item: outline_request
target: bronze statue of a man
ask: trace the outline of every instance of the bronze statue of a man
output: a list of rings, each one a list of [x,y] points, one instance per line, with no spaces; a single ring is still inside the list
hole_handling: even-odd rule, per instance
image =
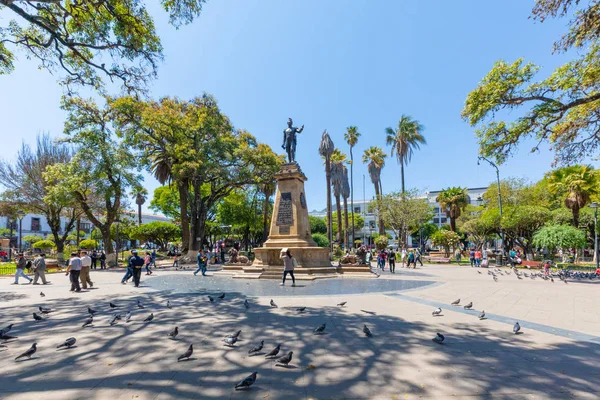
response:
[[[288,118],[288,127],[282,132],[284,133],[283,140],[282,148],[285,149],[288,157],[288,163],[292,163],[295,162],[296,142],[296,134],[300,134],[304,129],[304,125],[299,128],[292,126],[293,122],[291,118]]]

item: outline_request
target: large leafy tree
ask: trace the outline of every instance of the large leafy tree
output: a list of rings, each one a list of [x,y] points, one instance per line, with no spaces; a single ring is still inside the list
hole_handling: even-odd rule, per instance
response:
[[[427,144],[423,133],[424,127],[416,120],[406,115],[402,115],[395,130],[391,127],[386,128],[386,143],[391,146],[391,154],[392,158],[396,153],[396,158],[401,168],[401,191],[405,192],[405,179],[404,168],[410,161],[414,151],[419,149],[421,144]]]
[[[181,234],[181,231],[179,227],[173,223],[161,221],[154,221],[152,222],[132,227],[130,234],[132,238],[145,242],[151,242],[158,245],[162,249],[166,249],[169,242],[174,242],[178,240]]]
[[[231,232],[241,238],[241,242],[247,251],[252,243],[262,240],[263,228],[263,219],[261,213],[262,205],[261,207],[260,191],[255,190],[237,190],[231,193],[220,202],[217,207],[216,219],[219,224],[231,226]]]
[[[379,207],[386,225],[395,232],[396,236],[406,245],[408,234],[419,230],[421,226],[429,221],[433,216],[432,209],[427,199],[421,197],[415,189],[409,191],[405,191],[390,193],[382,196]]]
[[[80,215],[80,211],[71,195],[67,193],[51,198],[47,197],[49,188],[56,183],[54,179],[45,177],[44,174],[47,168],[57,164],[68,163],[71,159],[73,152],[71,148],[63,144],[54,143],[48,134],[37,136],[35,150],[29,144],[23,144],[16,157],[16,161],[12,163],[5,161],[0,161],[0,182],[7,190],[3,193],[3,197],[11,202],[23,204],[26,210],[44,215],[49,226],[57,249],[58,258],[62,260],[65,242],[69,231],[73,229],[76,221]]]
[[[381,178],[381,171],[385,164],[385,159],[387,156],[380,147],[372,146],[364,151],[362,161],[367,164],[370,179],[374,186],[377,203],[381,200],[382,193]],[[380,210],[378,208],[377,212],[379,217],[379,235],[385,235],[385,228]]]
[[[571,210],[573,217],[572,225],[576,227],[579,227],[579,216],[580,210],[586,206],[590,201],[592,196],[600,194],[600,181],[598,178],[598,172],[593,167],[584,165],[575,165],[555,170],[551,172],[547,175],[548,187],[551,193],[561,195],[564,199],[564,203],[567,208]]]
[[[537,247],[545,248],[550,250],[551,254],[555,254],[557,249],[578,249],[584,247],[586,244],[586,238],[584,232],[572,226],[566,225],[552,225],[541,228],[533,237],[533,244]]]
[[[41,68],[59,73],[61,82],[70,90],[77,86],[85,85],[100,89],[105,78],[118,82],[128,91],[143,89],[156,74],[158,65],[163,57],[160,39],[155,30],[154,22],[146,7],[145,0],[98,0],[94,1],[60,0],[52,1],[0,0],[0,12],[11,18],[6,25],[0,23],[0,74],[10,73],[15,67],[16,52],[22,52],[26,57],[38,60]],[[190,22],[200,14],[204,0],[162,0],[161,4],[169,15],[171,24],[177,27]]]
[[[187,102],[176,98],[163,98],[157,101],[143,101],[133,97],[111,99],[110,104],[115,110],[115,120],[120,134],[128,144],[140,150],[139,158],[145,161],[145,167],[154,173],[160,183],[173,183],[179,193],[183,248],[192,251],[198,250],[204,241],[209,214],[215,212],[215,206],[234,190],[250,185],[259,185],[272,181],[281,164],[281,157],[274,153],[269,146],[257,142],[256,138],[246,131],[233,129],[231,122],[220,110],[215,99],[206,93]]]
[[[334,144],[326,129],[323,133],[318,151],[321,156],[324,160],[325,167],[326,183],[327,193],[326,191],[327,207],[327,217],[328,223],[327,230],[328,240],[331,245],[332,241],[332,230],[331,225],[332,217],[331,194],[331,156],[334,150]]]
[[[456,232],[456,221],[457,219],[468,204],[467,192],[465,188],[457,187],[451,187],[441,191],[435,200],[440,204],[441,209],[444,210],[450,221],[451,230]]]
[[[511,245],[518,245],[524,249],[525,254],[531,254],[533,257],[533,251],[532,244],[534,233],[544,226],[551,218],[551,213],[546,207],[531,205],[524,206],[508,207],[503,209],[503,214],[501,220],[501,228],[504,233],[506,242]]]
[[[72,196],[76,203],[87,219],[100,231],[107,254],[114,252],[110,235],[112,225],[126,205],[128,190],[141,191],[141,177],[136,170],[139,165],[129,146],[115,136],[114,111],[110,104],[100,107],[94,100],[70,97],[63,100],[63,108],[69,113],[65,125],[65,141],[73,145],[78,149],[69,162],[57,164],[48,167],[43,178],[54,183],[49,189],[46,198],[53,201],[65,196]]]
[[[361,134],[356,126],[348,127],[344,136],[345,140],[349,146],[350,152],[350,192],[352,215],[351,214],[352,222],[352,242],[354,242],[354,232],[356,231],[355,227],[354,214],[353,189],[353,149],[356,145]]]
[[[497,61],[491,70],[467,97],[461,116],[475,127],[482,155],[495,158],[500,164],[515,152],[519,144],[528,139],[534,139],[536,143],[531,150],[536,151],[544,143],[554,150],[556,161],[567,164],[580,161],[584,157],[598,155],[600,131],[600,50],[600,2],[596,0],[585,2],[577,0],[537,0],[532,13],[533,18],[542,21],[550,17],[561,17],[574,13],[568,32],[555,45],[555,50],[561,52],[576,48],[577,58],[559,67],[545,79],[535,80],[540,67],[520,59],[513,62]]]
[[[180,213],[180,202],[179,193],[176,188],[170,185],[162,186],[155,189],[149,207],[150,209],[163,215],[177,222],[180,221],[181,216]]]

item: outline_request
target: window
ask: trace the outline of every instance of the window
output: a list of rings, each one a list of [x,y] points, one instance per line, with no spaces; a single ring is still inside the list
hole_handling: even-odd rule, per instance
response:
[[[361,213],[361,208],[359,207],[354,207],[354,213],[359,214]]]
[[[447,218],[441,218],[440,220],[442,224],[445,224],[447,222]]]
[[[376,221],[372,220],[370,221],[369,222],[369,227],[373,229],[375,229],[376,225],[375,227],[375,222]]]
[[[438,214],[440,213],[440,209],[439,207],[435,207],[434,209],[434,213]]]
[[[31,218],[31,231],[35,232],[39,232],[41,229],[41,227],[40,218]]]
[[[17,230],[18,228],[18,226],[16,220],[11,221],[7,219],[6,227],[7,229],[11,229],[11,224],[13,230]]]
[[[438,224],[440,222],[439,218],[434,218],[433,221],[434,224]]]
[[[90,233],[91,229],[91,224],[89,223],[80,223],[80,230],[84,231],[86,233]]]

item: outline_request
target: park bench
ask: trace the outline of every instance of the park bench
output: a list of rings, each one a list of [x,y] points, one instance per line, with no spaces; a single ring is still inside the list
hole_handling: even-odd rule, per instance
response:
[[[425,255],[424,260],[431,263],[448,263],[450,262],[450,258],[448,257],[430,256],[426,256]]]
[[[521,264],[520,265],[521,267],[525,267],[529,269],[534,268],[541,268],[542,266],[542,262],[538,261],[534,261],[522,260]]]

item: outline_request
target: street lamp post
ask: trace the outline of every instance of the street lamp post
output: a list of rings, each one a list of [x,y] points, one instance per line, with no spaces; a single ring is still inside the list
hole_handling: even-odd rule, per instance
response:
[[[114,221],[116,225],[116,239],[115,243],[116,251],[116,258],[115,263],[116,261],[116,265],[118,268],[119,262],[118,258],[119,254],[119,225],[121,221],[118,218],[114,220]]]
[[[600,266],[600,260],[598,256],[598,232],[597,228],[598,220],[598,209],[600,206],[597,202],[592,202],[589,207],[593,209],[594,209],[594,223],[595,221],[594,228],[595,237],[594,242],[594,256],[596,264],[596,270],[598,270]]]
[[[23,250],[22,249],[22,221],[25,215],[25,212],[21,210],[20,209],[17,213],[17,215],[19,219],[19,252],[20,254]]]
[[[477,164],[480,165],[480,161],[483,160],[487,162],[493,167],[496,169],[497,181],[498,199],[500,219],[501,221],[502,217],[502,202],[500,185],[499,172],[497,165],[488,159],[482,156],[480,156],[479,155]],[[500,227],[500,234],[502,241],[502,245],[501,252],[503,256],[504,254],[504,242],[505,244],[503,231]]]
[[[11,245],[13,233],[13,228],[14,220],[9,217],[8,218],[8,223],[10,227],[9,246],[9,261],[12,261],[12,247]]]

